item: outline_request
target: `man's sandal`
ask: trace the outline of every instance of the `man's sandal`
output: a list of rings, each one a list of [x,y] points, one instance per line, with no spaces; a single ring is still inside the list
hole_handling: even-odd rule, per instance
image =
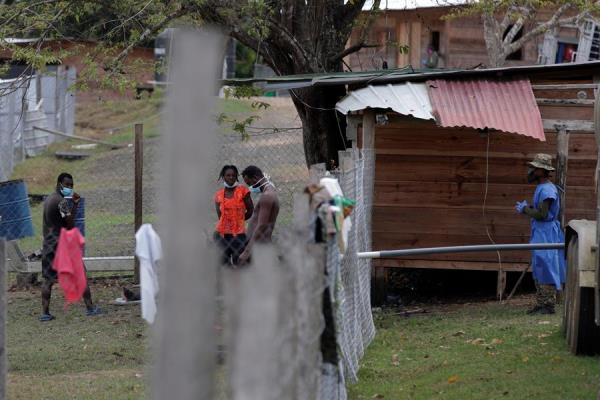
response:
[[[43,314],[39,317],[39,321],[42,322],[48,322],[53,320],[56,318],[53,315],[49,314]]]
[[[94,308],[86,310],[86,316],[95,316],[103,314],[103,311],[97,306],[94,307]]]

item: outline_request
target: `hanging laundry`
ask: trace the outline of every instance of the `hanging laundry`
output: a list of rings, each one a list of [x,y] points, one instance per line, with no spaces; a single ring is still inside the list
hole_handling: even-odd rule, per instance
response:
[[[332,204],[329,209],[333,214],[333,220],[335,224],[337,233],[337,240],[341,256],[345,253],[348,241],[348,235],[352,225],[351,218],[349,217],[355,204],[354,201],[345,197],[337,179],[329,177],[325,177],[320,180],[320,185],[326,188],[333,199],[331,202]]]
[[[53,263],[53,269],[57,272],[58,278],[58,282],[64,292],[65,300],[65,307],[71,303],[78,302],[82,297],[87,285],[87,281],[83,261],[83,249],[85,241],[78,228],[69,230],[62,228],[60,232],[56,253]]]
[[[150,325],[154,322],[157,309],[156,304],[156,296],[159,290],[158,277],[158,264],[162,257],[162,247],[160,239],[158,235],[150,224],[143,224],[136,234],[136,254],[140,262],[141,305],[142,316]]]

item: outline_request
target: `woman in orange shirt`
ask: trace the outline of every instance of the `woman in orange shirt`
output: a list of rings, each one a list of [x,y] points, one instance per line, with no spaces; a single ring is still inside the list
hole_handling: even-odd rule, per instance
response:
[[[251,198],[249,189],[245,186],[238,184],[239,173],[237,168],[232,165],[226,165],[222,168],[219,178],[223,183],[224,188],[217,191],[214,197],[217,215],[219,219],[216,225],[215,240],[222,251],[222,263],[226,265],[236,265],[240,254],[243,252],[247,241],[245,221],[249,219],[253,213],[253,203]]]

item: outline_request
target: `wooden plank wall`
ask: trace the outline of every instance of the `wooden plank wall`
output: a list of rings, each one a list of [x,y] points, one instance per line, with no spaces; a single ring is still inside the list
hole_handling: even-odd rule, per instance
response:
[[[486,219],[482,212],[486,175],[486,139],[473,129],[461,128],[438,128],[433,121],[420,120],[410,117],[394,116],[386,126],[377,126],[375,138],[376,152],[375,191],[373,224],[373,248],[377,250],[490,243],[485,229],[486,223],[495,243],[527,243],[529,238],[529,223],[528,218],[515,214],[514,202],[526,199],[531,201],[535,185],[528,184],[526,179],[527,161],[540,152],[556,155],[556,133],[547,132],[547,142],[542,142],[519,135],[495,132],[490,134],[489,179]],[[594,218],[595,198],[594,190],[595,144],[593,134],[571,133],[566,213],[567,219],[582,218]],[[381,260],[375,265],[390,266],[474,269],[497,269],[497,255],[493,253],[469,253],[418,257],[423,263],[413,260]],[[587,112],[577,107],[566,113],[563,107],[548,106],[541,110],[544,118],[568,118],[576,114],[578,119],[588,118]],[[528,263],[530,256],[528,252],[503,253],[502,260],[509,270]],[[481,263],[481,268],[472,262]]]

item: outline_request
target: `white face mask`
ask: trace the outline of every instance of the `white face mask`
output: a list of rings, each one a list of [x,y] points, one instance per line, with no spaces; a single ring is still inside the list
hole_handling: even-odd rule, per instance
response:
[[[229,185],[228,183],[224,181],[223,184],[225,188],[227,188],[231,189],[236,187],[237,185],[238,187],[238,182],[234,182],[234,184],[233,185]]]
[[[264,175],[263,177],[252,186],[249,187],[251,193],[261,193],[261,188],[270,184],[274,189],[275,187],[270,180],[270,178],[268,175]],[[262,181],[263,183],[259,185]]]

